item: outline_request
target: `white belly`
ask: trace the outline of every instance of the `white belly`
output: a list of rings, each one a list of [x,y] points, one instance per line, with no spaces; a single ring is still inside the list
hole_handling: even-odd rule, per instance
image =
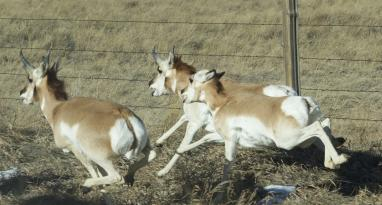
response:
[[[274,135],[272,129],[267,127],[260,121],[256,118],[252,117],[236,117],[230,119],[228,125],[230,132],[232,137],[236,137],[236,140],[239,145],[243,147],[258,148],[271,146],[275,146],[273,139]]]

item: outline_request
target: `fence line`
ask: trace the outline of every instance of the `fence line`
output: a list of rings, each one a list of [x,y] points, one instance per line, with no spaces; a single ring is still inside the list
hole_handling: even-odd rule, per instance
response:
[[[127,106],[135,108],[142,108],[159,109],[164,109],[177,110],[181,110],[181,108],[179,107],[158,106],[137,105],[132,105],[126,104]],[[378,122],[382,122],[382,119],[371,119],[363,118],[365,119],[359,118],[349,118],[333,116],[329,115],[328,117],[332,119],[346,120],[357,121],[361,121]],[[20,98],[8,97],[0,97],[0,100],[14,100],[21,101],[21,99]]]
[[[300,59],[305,60],[313,60],[330,61],[348,61],[352,62],[350,61],[359,62],[375,62],[382,63],[382,60],[376,59],[378,60],[372,59],[355,59],[339,58],[328,58],[312,57],[300,57]]]
[[[116,80],[121,81],[138,82],[148,82],[149,80],[150,79],[144,80],[146,79],[135,79],[121,78],[109,77],[105,77],[87,76],[80,77],[76,76],[71,76],[59,75],[57,76],[66,79],[80,79],[97,80]],[[25,74],[23,73],[14,73],[0,72],[0,75],[8,75],[21,76],[25,76]]]
[[[113,23],[131,23],[152,24],[175,24],[196,25],[231,25],[252,26],[280,26],[283,24],[279,23],[261,23],[239,22],[201,22],[179,21],[169,21],[137,20],[118,20],[96,19],[82,19],[60,18],[29,18],[9,17],[0,17],[0,20],[8,20],[29,21],[56,21],[77,22],[92,22]]]
[[[299,26],[304,27],[352,27],[375,28],[382,28],[382,25],[370,25],[354,24],[314,24],[300,23]]]
[[[174,24],[197,25],[227,25],[250,26],[282,26],[282,23],[266,23],[232,22],[201,22],[179,21],[160,21],[138,20],[118,20],[96,19],[82,19],[60,18],[29,18],[7,17],[0,17],[0,20],[34,21],[54,21],[77,22],[91,22],[114,23],[128,23],[151,24]],[[179,55],[188,56],[219,57],[251,58],[264,58],[283,59],[283,56],[261,55],[247,55],[225,54],[211,54],[189,53],[179,53]],[[60,51],[81,52],[106,53],[127,54],[147,55],[151,52],[139,51],[109,50],[85,49],[77,49],[53,48],[52,50]],[[299,26],[304,27],[347,27],[370,28],[382,28],[382,25],[371,25],[349,24],[316,24],[300,23]],[[331,61],[364,62],[371,62],[382,63],[382,60],[378,59],[362,59],[340,58],[302,57],[299,59],[306,60]],[[87,76],[83,77],[69,76],[58,76],[63,78],[76,79],[105,80],[120,80],[127,81],[146,82],[149,80],[139,79],[115,78],[111,77],[99,77]],[[320,91],[345,92],[358,93],[381,93],[382,91],[370,90],[355,90],[337,89],[315,88],[302,88],[303,90]],[[382,119],[367,119],[330,116],[333,119],[358,121],[381,122]],[[180,107],[155,106],[133,105],[127,105],[136,108],[168,109],[180,110]],[[0,49],[20,49],[20,47],[10,46],[2,46]],[[0,75],[11,75],[20,76],[26,74],[10,73],[2,72]],[[39,50],[46,50],[46,48],[26,47],[22,49]],[[5,97],[0,97],[0,100],[21,100],[17,98]],[[162,54],[167,54],[167,52],[159,52]]]
[[[284,57],[282,56],[261,55],[245,55],[225,54],[209,54],[189,53],[176,53],[177,55],[188,56],[193,56],[214,57],[228,57],[249,58],[274,58],[281,59]],[[76,49],[56,48],[51,48],[51,50],[61,51],[80,52],[85,52],[106,53],[116,53],[121,54],[119,53],[130,54],[139,54],[146,55],[151,54],[151,52],[139,51],[133,51],[113,50],[104,50],[84,49]],[[19,49],[40,50],[47,50],[47,48],[29,47],[25,47],[5,46],[1,46],[0,49]],[[160,54],[168,54],[168,52],[157,52]]]
[[[382,91],[372,90],[354,90],[340,89],[336,89],[320,88],[306,88],[302,87],[301,89],[305,90],[316,91],[323,91],[340,92],[344,92],[361,93],[382,93]]]
[[[107,77],[87,76],[78,77],[80,76],[71,76],[59,75],[57,76],[66,79],[77,79],[96,80],[116,80],[120,81],[137,82],[147,83],[151,79],[133,79],[123,78]],[[340,92],[344,92],[361,93],[382,93],[382,91],[372,90],[356,90],[338,89],[318,88],[306,88],[302,87],[301,89],[303,90],[318,91]],[[21,76],[25,76],[25,74],[23,73],[16,73],[0,72],[0,75],[6,75]]]
[[[10,17],[0,17],[0,20],[6,20],[29,21],[54,21],[77,22],[90,22],[113,23],[129,23],[152,24],[174,24],[197,25],[229,25],[252,26],[282,26],[282,23],[263,23],[241,22],[201,22],[179,21],[165,21],[143,20],[122,20],[100,19],[83,19],[61,18],[32,18]],[[373,25],[351,24],[316,24],[300,23],[299,26],[304,27],[351,27],[378,28],[382,28],[382,25]]]
[[[283,59],[283,56],[261,55],[247,55],[225,54],[210,54],[190,53],[177,53],[178,55],[185,56],[191,56],[214,57],[225,57],[248,58],[266,58]],[[76,49],[56,48],[52,48],[51,50],[61,51],[80,52],[102,53],[106,53],[129,54],[134,54],[147,55],[151,54],[151,52],[139,51],[134,51],[112,50],[108,50],[86,49]],[[300,56],[299,58],[303,60],[308,60],[331,61],[338,61],[361,62],[373,62],[382,63],[382,60],[378,59],[360,59],[338,58],[328,58],[312,57],[308,57]],[[47,48],[31,47],[25,47],[5,46],[0,46],[0,49],[17,49],[40,50],[47,50]],[[160,54],[169,54],[166,52],[157,52]]]
[[[127,106],[137,108],[144,108],[161,109],[166,109],[175,110],[179,110],[182,108],[178,107],[174,107],[162,106],[154,106],[140,105],[136,105],[124,104]],[[0,100],[12,100],[21,101],[21,99],[20,98],[10,97],[0,97]]]

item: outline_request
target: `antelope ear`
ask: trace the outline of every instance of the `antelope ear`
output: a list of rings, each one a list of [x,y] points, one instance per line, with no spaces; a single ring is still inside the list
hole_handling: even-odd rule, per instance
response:
[[[59,56],[59,58],[58,56],[56,60],[50,69],[54,69],[52,70],[57,73],[57,72],[61,70],[59,67],[60,66],[60,62],[61,56]]]
[[[160,61],[159,55],[156,49],[156,46],[154,46],[153,50],[152,48],[152,53],[151,54],[156,64],[158,64],[159,59]]]
[[[216,73],[216,78],[219,79],[226,73],[224,72],[219,72],[221,73]]]
[[[44,77],[47,72],[48,71],[50,62],[51,48],[48,49],[50,50],[48,50],[46,55],[42,57],[42,61],[36,75],[38,75],[40,77]]]
[[[169,65],[173,65],[174,63],[174,57],[175,59],[173,51],[171,51],[170,50],[168,59]],[[169,67],[172,68],[172,66]]]
[[[206,73],[205,77],[205,81],[207,81],[215,77],[217,74],[215,69],[211,70],[210,71]]]

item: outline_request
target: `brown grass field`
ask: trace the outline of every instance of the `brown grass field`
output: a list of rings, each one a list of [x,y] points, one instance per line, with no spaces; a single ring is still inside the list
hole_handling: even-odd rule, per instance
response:
[[[226,72],[228,77],[242,82],[265,83],[284,83],[283,58],[239,56],[282,56],[282,25],[212,24],[153,23],[98,21],[74,21],[0,19],[0,99],[0,113],[0,170],[6,170],[13,166],[20,169],[22,177],[0,186],[0,204],[46,205],[74,204],[78,205],[99,204],[113,205],[126,204],[209,204],[221,179],[224,160],[223,146],[213,144],[196,149],[186,154],[168,175],[160,178],[155,175],[168,161],[183,137],[185,125],[157,151],[157,159],[136,173],[134,186],[111,185],[103,188],[106,192],[101,192],[102,187],[85,190],[80,187],[87,176],[85,169],[72,154],[65,154],[55,146],[51,130],[37,105],[27,106],[14,99],[26,82],[24,74],[18,56],[19,47],[48,48],[52,42],[54,48],[63,48],[67,51],[53,51],[53,56],[63,55],[61,77],[66,83],[69,96],[90,96],[113,101],[130,106],[146,122],[152,143],[180,117],[182,110],[165,108],[179,108],[181,103],[176,96],[151,97],[148,82],[156,71],[149,52],[155,44],[161,52],[166,52],[175,44],[178,53],[193,54],[222,54],[238,56],[218,56],[184,55],[183,60],[192,64],[199,69],[216,69]],[[323,153],[315,149],[286,151],[280,150],[240,150],[231,174],[228,189],[227,204],[254,204],[264,198],[270,198],[262,193],[262,187],[270,184],[297,185],[297,191],[286,199],[285,204],[382,204],[382,121],[382,79],[382,27],[342,26],[308,26],[321,24],[382,25],[382,0],[305,0],[300,2],[300,27],[299,36],[302,94],[316,98],[325,113],[332,118],[332,134],[346,138],[346,143],[339,150],[352,156],[350,161],[334,172],[323,167]],[[43,0],[0,0],[0,17],[47,19],[57,18],[144,21],[260,23],[282,24],[282,0],[263,1],[259,0],[197,0],[193,1],[153,0],[132,1],[112,0],[55,1]],[[25,49],[24,54],[37,64],[46,50]],[[335,58],[377,60],[373,61],[323,60],[309,58]],[[117,163],[122,173],[126,174],[128,163],[122,160]],[[76,51],[75,50],[137,51],[139,53]],[[348,91],[378,91],[374,92],[352,92]],[[203,136],[201,130],[195,138]],[[378,121],[362,120],[355,119],[373,119]]]

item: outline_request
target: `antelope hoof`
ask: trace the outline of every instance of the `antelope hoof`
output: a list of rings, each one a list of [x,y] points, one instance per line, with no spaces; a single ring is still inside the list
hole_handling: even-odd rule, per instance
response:
[[[163,140],[161,140],[160,138],[154,143],[158,146],[163,145],[161,144],[165,141]]]
[[[169,172],[165,169],[163,169],[159,171],[158,170],[157,175],[159,177],[161,177],[167,174]]]
[[[70,150],[66,149],[62,149],[62,150],[65,154],[70,152]]]
[[[120,177],[122,178],[115,183],[117,184],[125,184],[125,181],[123,177]]]
[[[324,127],[328,127],[330,130],[331,126],[330,119],[329,118],[325,118],[324,120],[320,122],[323,128]]]
[[[336,169],[336,166],[334,162],[330,159],[330,160],[324,162],[324,165],[325,167],[333,170],[334,169]]]
[[[93,178],[89,178],[87,179],[86,179],[83,185],[85,187],[89,188],[93,186],[94,184],[94,179]]]
[[[344,163],[347,162],[350,157],[350,156],[346,154],[343,154],[339,155],[339,157],[335,160],[335,164],[339,165]]]

